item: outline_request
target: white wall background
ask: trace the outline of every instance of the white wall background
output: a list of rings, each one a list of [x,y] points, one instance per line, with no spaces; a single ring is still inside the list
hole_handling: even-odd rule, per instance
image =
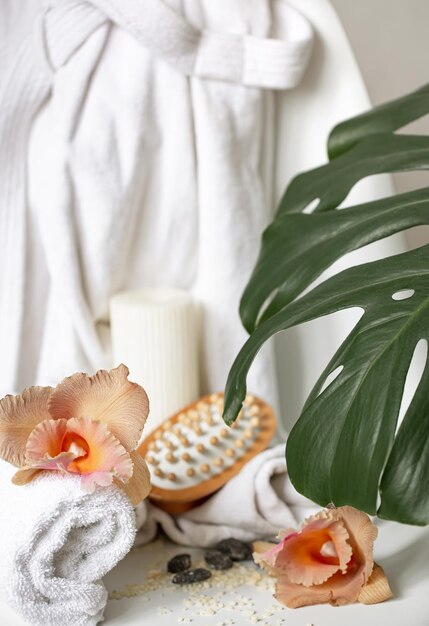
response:
[[[429,0],[331,0],[346,31],[359,65],[373,104],[377,104],[397,97],[415,89],[429,81]],[[429,185],[429,173],[423,172],[395,175],[395,183],[397,190],[401,192],[420,186]],[[413,132],[429,134],[429,118],[426,117],[409,129]]]

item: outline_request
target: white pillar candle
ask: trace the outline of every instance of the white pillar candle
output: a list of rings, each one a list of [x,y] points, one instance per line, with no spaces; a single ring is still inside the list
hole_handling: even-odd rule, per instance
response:
[[[110,302],[113,359],[115,366],[122,362],[130,368],[130,379],[142,385],[148,393],[150,404],[150,412],[144,435],[148,434],[167,418],[199,397],[198,334],[199,327],[197,311],[190,295],[185,291],[169,289],[147,289],[122,292],[114,296]]]

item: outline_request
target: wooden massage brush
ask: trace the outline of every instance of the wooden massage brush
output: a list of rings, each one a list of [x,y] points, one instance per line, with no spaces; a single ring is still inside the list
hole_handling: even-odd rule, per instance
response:
[[[181,513],[199,504],[216,491],[240,471],[245,464],[267,447],[275,432],[275,416],[271,407],[255,396],[247,395],[239,416],[231,428],[226,426],[222,419],[223,405],[223,393],[216,393],[204,397],[183,409],[163,423],[144,440],[139,449],[148,464],[151,474],[152,489],[149,497],[161,508],[171,513]]]

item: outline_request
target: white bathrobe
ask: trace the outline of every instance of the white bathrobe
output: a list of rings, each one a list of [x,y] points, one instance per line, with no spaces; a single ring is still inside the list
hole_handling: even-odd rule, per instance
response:
[[[272,216],[278,196],[292,173],[319,163],[327,131],[335,122],[369,105],[346,40],[326,0],[96,0],[50,0],[42,5],[27,1],[28,10],[20,13],[12,0],[6,0],[0,7],[4,37],[0,94],[0,390],[18,390],[29,384],[55,384],[60,378],[78,370],[90,371],[111,365],[108,326],[108,299],[118,291],[135,287],[168,286],[190,290],[203,310],[201,362],[203,391],[223,389],[230,365],[246,337],[238,316],[238,301],[257,257],[261,232]],[[315,340],[309,332],[302,347],[286,348],[288,363],[295,363],[303,382],[296,396],[300,400],[344,333],[344,326],[336,324]],[[249,375],[249,388],[276,404],[277,394],[272,345],[260,353]],[[332,58],[328,34],[332,27],[341,37],[337,49],[347,60]],[[334,64],[344,64],[340,80],[332,79]],[[294,97],[292,91],[300,82],[309,64],[307,77]],[[374,197],[374,185],[363,194]],[[378,194],[390,188],[379,184]]]

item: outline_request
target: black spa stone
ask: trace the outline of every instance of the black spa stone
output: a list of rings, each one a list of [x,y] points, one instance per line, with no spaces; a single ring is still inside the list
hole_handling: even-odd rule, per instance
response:
[[[172,583],[181,585],[186,584],[191,584],[199,582],[203,582],[211,577],[211,573],[209,570],[202,568],[196,568],[196,569],[184,571],[177,573],[172,579]]]
[[[229,554],[228,554],[215,549],[206,551],[204,557],[206,562],[210,568],[217,570],[224,570],[229,569],[233,566],[233,562]]]
[[[188,554],[178,554],[169,560],[167,564],[167,568],[168,572],[173,573],[178,573],[187,570],[191,567],[191,556]]]
[[[234,538],[231,538],[220,541],[215,547],[216,549],[223,553],[228,555],[233,561],[243,561],[252,559],[252,549],[250,544],[239,540]]]

